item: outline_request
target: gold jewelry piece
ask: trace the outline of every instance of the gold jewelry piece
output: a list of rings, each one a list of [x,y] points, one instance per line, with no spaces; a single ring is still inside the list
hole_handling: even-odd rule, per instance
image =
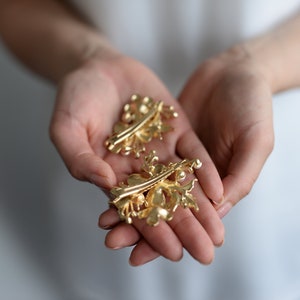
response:
[[[127,184],[121,183],[109,192],[116,198],[109,203],[114,205],[118,210],[120,218],[130,224],[132,223],[132,217],[138,217],[140,220],[146,218],[148,224],[154,226],[158,225],[160,219],[169,221],[173,218],[173,214],[179,205],[185,208],[191,208],[198,210],[197,204],[193,196],[190,192],[194,188],[194,184],[197,179],[193,179],[184,185],[179,184],[186,178],[186,172],[193,173],[195,169],[200,168],[202,164],[199,159],[189,160],[185,159],[180,162],[172,163],[172,162],[167,165],[159,164],[155,151],[151,151],[149,155],[145,157],[141,170],[142,174],[131,174],[127,180]]]
[[[144,97],[135,94],[131,96],[131,103],[124,105],[121,122],[116,123],[113,130],[113,134],[106,141],[106,145],[109,150],[114,153],[120,153],[127,155],[133,153],[137,158],[140,157],[140,153],[145,151],[144,143],[149,143],[154,138],[162,139],[162,134],[173,129],[173,128],[162,121],[162,117],[167,119],[177,117],[178,115],[174,110],[173,106],[165,106],[162,101],[155,102],[152,98]]]

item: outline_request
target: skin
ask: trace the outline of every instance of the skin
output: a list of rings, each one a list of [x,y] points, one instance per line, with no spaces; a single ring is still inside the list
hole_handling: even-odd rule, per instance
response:
[[[107,62],[99,62],[97,58],[85,64],[68,75],[61,84],[59,90],[50,130],[52,139],[71,173],[75,177],[82,180],[87,180],[107,190],[127,178],[128,174],[139,172],[142,162],[142,158],[138,160],[132,157],[121,157],[108,151],[103,145],[114,124],[119,118],[120,110],[130,97],[132,91],[143,91],[146,95],[155,90],[154,98],[164,99],[166,104],[173,104],[180,117],[169,122],[176,130],[164,136],[164,147],[160,147],[161,141],[152,141],[151,148],[155,149],[162,162],[177,161],[185,157],[201,157],[206,169],[195,172],[200,184],[196,186],[194,194],[197,198],[201,212],[193,213],[189,210],[179,209],[173,221],[168,223],[162,222],[156,227],[150,227],[143,221],[134,220],[134,231],[132,226],[121,224],[108,234],[106,241],[107,246],[114,249],[123,247],[122,242],[126,236],[124,243],[137,244],[135,252],[141,255],[150,250],[171,260],[179,260],[182,255],[183,246],[196,259],[204,263],[208,263],[212,260],[214,244],[222,243],[224,231],[223,224],[209,199],[222,199],[223,187],[215,166],[203,146],[194,133],[181,108],[154,74],[144,66],[130,58],[122,57],[116,57]],[[109,216],[110,222],[120,220],[113,209],[114,216]],[[178,225],[181,223],[186,225],[183,227]],[[191,144],[190,148],[184,145]],[[119,75],[120,69],[124,71]],[[196,235],[198,239],[192,239]]]
[[[233,49],[230,53],[225,53],[202,64],[189,79],[179,98],[180,103],[189,117],[191,124],[199,138],[205,145],[207,150],[215,164],[222,179],[224,190],[224,202],[214,205],[220,217],[224,217],[234,205],[248,193],[256,180],[265,161],[272,150],[274,142],[272,112],[272,94],[270,84],[261,67],[244,55],[240,49]],[[128,243],[117,244],[121,239],[117,226],[107,235],[107,245],[113,245],[128,246],[138,240],[132,240]],[[139,265],[142,260],[137,248],[131,256],[132,263]],[[100,218],[99,222],[102,227],[108,219],[117,221],[118,215],[108,216],[104,214]]]
[[[205,145],[221,176],[224,188],[224,203],[216,207],[222,218],[237,202],[248,194],[256,180],[266,159],[271,152],[274,144],[271,86],[263,70],[254,60],[250,58],[239,49],[235,49],[230,53],[225,53],[202,64],[191,77],[178,99],[189,116],[193,127],[200,139]],[[196,120],[202,119],[200,123]]]
[[[59,87],[50,128],[50,136],[71,174],[77,179],[89,181],[107,191],[131,173],[139,171],[140,161],[128,157],[121,160],[119,156],[108,152],[103,145],[113,125],[118,119],[120,111],[131,95],[136,92],[164,100],[166,104],[175,106],[180,117],[169,122],[177,130],[164,136],[164,148],[159,141],[151,142],[151,147],[160,149],[158,154],[162,162],[175,161],[184,158],[200,158],[204,166],[195,173],[199,183],[194,190],[200,209],[197,213],[179,208],[171,222],[162,222],[156,227],[148,227],[143,220],[135,220],[133,226],[121,223],[115,210],[110,208],[99,217],[99,227],[109,229],[105,241],[107,248],[118,249],[134,245],[129,262],[136,266],[150,261],[161,255],[173,261],[181,259],[183,247],[199,262],[206,264],[213,260],[214,247],[222,244],[224,237],[224,228],[220,219],[250,191],[273,146],[272,105],[272,94],[299,85],[300,71],[299,46],[300,17],[296,16],[273,31],[234,47],[200,65],[191,76],[179,97],[179,102],[175,100],[155,74],[145,66],[131,58],[124,56],[111,46],[104,36],[87,23],[75,12],[60,1],[50,0],[0,0],[0,33],[10,50],[29,68],[54,82]]]
[[[223,53],[200,64],[188,80],[179,97],[179,101],[188,116],[193,128],[213,160],[222,179],[224,191],[224,199],[221,204],[216,204],[215,208],[222,219],[231,209],[235,205],[249,193],[274,145],[272,102],[272,95],[278,92],[292,88],[300,85],[300,61],[298,53],[300,46],[299,36],[300,32],[300,17],[297,15],[269,33],[256,38],[234,46]],[[154,252],[152,256],[148,253],[148,257],[143,257],[138,250],[132,252],[131,259],[132,265],[140,265],[156,257]],[[104,213],[99,220],[100,227],[109,224],[109,214]],[[115,228],[108,234],[109,238],[117,236],[117,229]],[[111,212],[110,218],[117,223],[117,217]],[[122,241],[122,247],[131,245]]]

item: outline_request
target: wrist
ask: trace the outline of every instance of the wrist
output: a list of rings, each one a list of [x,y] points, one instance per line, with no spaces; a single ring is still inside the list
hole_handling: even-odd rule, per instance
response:
[[[109,46],[107,47],[102,44],[97,44],[91,45],[83,51],[77,56],[76,61],[72,67],[67,70],[58,78],[56,83],[60,86],[71,80],[77,79],[81,80],[85,79],[94,81],[95,80],[99,80],[106,83],[109,86],[114,86],[119,88],[124,91],[129,88],[130,84],[134,85],[134,82],[131,82],[131,69],[139,73],[137,69],[140,64],[131,58],[117,51]]]
[[[261,77],[264,82],[269,86],[272,93],[276,92],[278,88],[278,85],[276,76],[276,72],[274,72],[274,68],[271,63],[262,56],[261,56],[257,46],[253,44],[251,40],[251,42],[242,43],[235,45],[226,51],[224,55],[222,55],[225,59],[230,61],[231,65],[233,65],[237,68],[243,69],[249,73],[255,74]]]
[[[278,92],[286,88],[286,83],[283,81],[281,69],[281,56],[277,54],[277,50],[274,51],[273,46],[273,42],[269,35],[261,37],[245,42],[243,46],[248,56],[256,65],[260,70],[264,77],[267,81],[273,94]]]
[[[259,65],[266,75],[271,85],[272,92],[275,93],[300,86],[300,55],[299,57],[300,47],[299,37],[300,31],[300,15],[298,14],[272,31],[245,42],[242,45],[251,59]]]
[[[222,53],[213,60],[216,63],[217,69],[221,70],[221,74],[232,80],[250,80],[254,78],[265,85],[270,91],[272,94],[274,91],[274,87],[275,81],[271,67],[266,63],[262,63],[260,59],[252,50],[246,43],[240,43],[233,46],[226,51]]]
[[[73,36],[70,40],[69,51],[65,53],[66,58],[60,69],[58,71],[53,78],[55,82],[58,82],[68,74],[80,68],[85,65],[92,63],[98,62],[99,63],[107,61],[117,57],[121,55],[109,42],[103,35],[97,32],[89,28]]]

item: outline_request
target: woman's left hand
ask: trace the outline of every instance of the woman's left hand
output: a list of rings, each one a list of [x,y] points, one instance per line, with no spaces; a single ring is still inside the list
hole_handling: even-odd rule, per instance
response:
[[[272,100],[271,85],[269,81],[268,70],[258,63],[240,45],[217,57],[207,61],[198,68],[188,81],[181,94],[179,100],[199,138],[215,163],[223,182],[224,190],[224,202],[216,207],[221,218],[228,213],[230,209],[250,191],[260,172],[268,156],[272,151],[274,142],[272,112]]]

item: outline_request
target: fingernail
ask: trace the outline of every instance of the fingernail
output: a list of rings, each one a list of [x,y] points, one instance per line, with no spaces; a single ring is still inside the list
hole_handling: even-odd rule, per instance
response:
[[[116,246],[111,248],[113,250],[118,250],[124,247],[119,246]]]
[[[120,246],[107,246],[106,244],[106,248],[110,249],[111,250],[118,250],[124,247]]]
[[[212,202],[218,205],[221,205],[224,201],[225,199],[223,195],[218,201],[214,201]]]
[[[108,225],[98,224],[98,225],[101,229],[108,230],[113,228],[113,226],[112,225]]]
[[[102,215],[104,214],[100,215],[98,222],[98,226],[103,229],[108,229],[112,227],[112,223],[110,219],[111,218],[108,218],[104,216]]]
[[[104,218],[104,222],[102,219],[99,219],[98,224],[99,227],[103,229],[109,229],[113,228],[113,224],[112,224],[111,220],[107,219],[106,221]]]
[[[129,258],[128,262],[131,267],[135,267],[139,266],[139,265],[132,262],[130,258]]]
[[[228,214],[232,207],[232,204],[229,202],[227,202],[223,204],[217,211],[218,214],[220,218],[222,218],[226,216]]]
[[[224,245],[225,239],[223,239],[220,243],[215,246],[217,247],[222,247]]]

